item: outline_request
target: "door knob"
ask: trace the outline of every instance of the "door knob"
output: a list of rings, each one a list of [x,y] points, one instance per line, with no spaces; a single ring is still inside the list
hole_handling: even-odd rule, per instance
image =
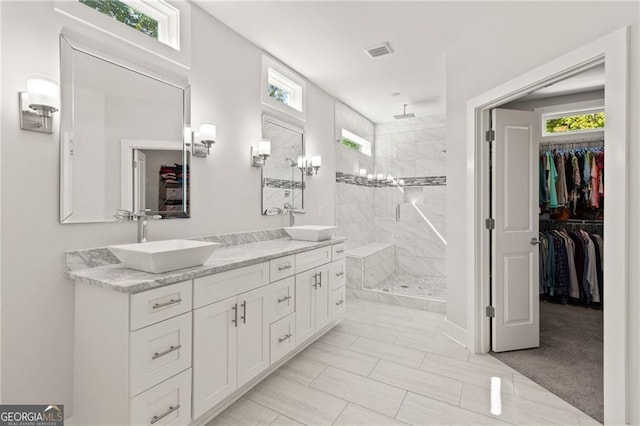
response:
[[[538,239],[534,237],[532,237],[530,241],[530,244],[533,245],[537,245],[541,244],[541,241]]]

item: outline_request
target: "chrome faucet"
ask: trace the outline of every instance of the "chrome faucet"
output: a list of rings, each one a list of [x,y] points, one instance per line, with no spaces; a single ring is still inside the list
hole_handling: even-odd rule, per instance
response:
[[[305,214],[305,211],[303,209],[295,208],[289,203],[288,202],[284,204],[284,208],[282,210],[282,214],[288,214],[289,216],[289,226],[292,227],[295,225],[295,215],[298,214]]]
[[[161,215],[147,215],[152,209],[144,209],[137,212],[132,212],[127,210],[121,209],[117,209],[114,217],[121,221],[137,221],[137,243],[144,243],[148,241],[148,220],[155,220],[163,218]]]

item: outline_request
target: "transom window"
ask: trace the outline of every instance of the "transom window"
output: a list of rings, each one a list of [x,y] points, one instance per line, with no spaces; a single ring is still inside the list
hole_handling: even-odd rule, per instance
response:
[[[176,50],[180,50],[179,29],[179,10],[164,1],[160,0],[151,1],[147,0],[79,0],[79,2],[100,12],[165,44],[170,46]]]
[[[605,113],[603,107],[597,107],[588,109],[574,110],[557,113],[542,114],[542,118],[543,136],[547,136],[571,133],[583,133],[603,130],[605,126]]]
[[[268,66],[268,83],[267,90],[269,97],[299,111],[302,111],[302,87],[298,84],[272,68]]]
[[[358,151],[368,156],[371,156],[372,147],[372,143],[359,136],[345,129],[342,129],[342,137],[340,143],[348,148]]]

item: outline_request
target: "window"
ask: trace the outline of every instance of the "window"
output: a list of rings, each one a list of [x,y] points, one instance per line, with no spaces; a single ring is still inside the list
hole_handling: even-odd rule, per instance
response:
[[[358,151],[368,156],[372,156],[372,144],[368,141],[361,137],[342,128],[342,137],[340,143],[348,148]]]
[[[152,1],[136,0],[79,0],[79,2],[151,37],[178,50],[180,49],[179,30],[179,12],[176,8],[161,0]]]
[[[542,135],[545,137],[558,136],[570,134],[597,132],[603,132],[605,125],[605,113],[602,100],[598,101],[590,101],[573,104],[548,107],[537,109],[541,114]]]
[[[306,82],[304,78],[282,63],[263,53],[261,67],[261,76],[259,93],[261,102],[264,106],[294,118],[302,122],[306,122]],[[301,123],[296,123],[297,126],[302,127]]]
[[[268,84],[267,89],[269,97],[299,111],[302,111],[302,87],[286,77],[271,67],[268,67]]]
[[[548,116],[545,117],[545,130],[546,134],[550,134],[588,130],[605,128],[605,114],[603,110],[599,112],[582,113],[574,115],[565,115],[555,118]]]

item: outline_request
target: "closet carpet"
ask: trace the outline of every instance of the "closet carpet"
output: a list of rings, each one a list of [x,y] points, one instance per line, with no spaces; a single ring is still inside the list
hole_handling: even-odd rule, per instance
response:
[[[491,354],[498,359],[539,384],[600,422],[604,422],[603,407],[603,311],[579,306],[562,305],[540,300],[540,348]]]

